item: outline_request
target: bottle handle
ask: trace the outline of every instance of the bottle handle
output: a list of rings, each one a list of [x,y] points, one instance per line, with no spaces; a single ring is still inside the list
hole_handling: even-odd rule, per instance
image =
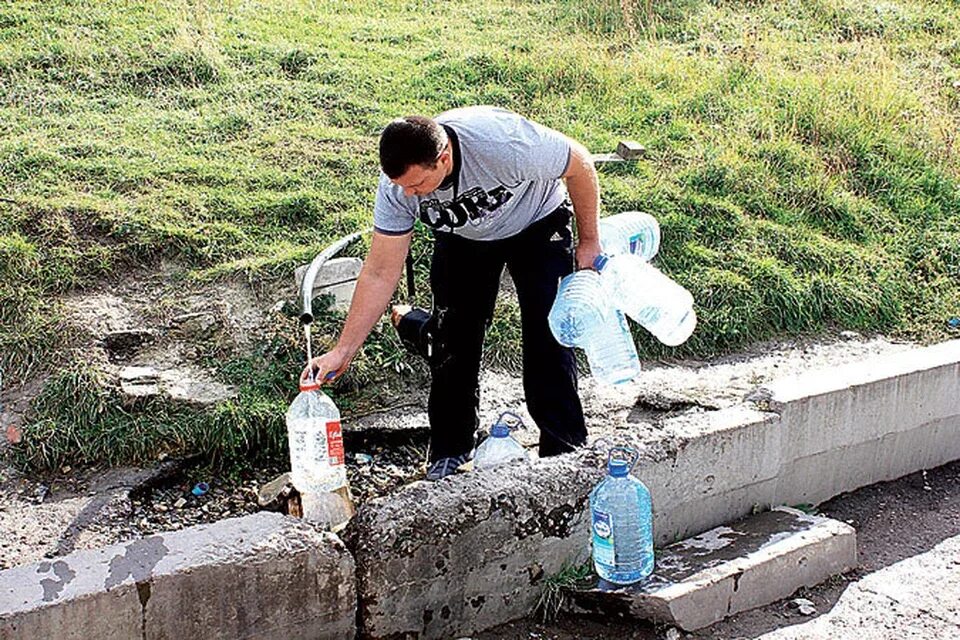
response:
[[[526,427],[521,417],[515,413],[510,411],[503,411],[494,424],[504,424],[512,431]],[[504,421],[505,416],[513,419],[509,421]]]
[[[629,463],[628,472],[631,471],[639,460],[639,453],[634,447],[620,446],[616,446],[609,449],[607,462],[609,466],[610,461],[614,459],[614,455],[617,454],[617,459],[621,459]]]

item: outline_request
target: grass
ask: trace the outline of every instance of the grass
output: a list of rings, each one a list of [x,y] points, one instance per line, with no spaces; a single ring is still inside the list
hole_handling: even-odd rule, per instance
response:
[[[567,591],[588,586],[591,581],[596,579],[590,561],[580,565],[567,565],[555,574],[546,577],[542,583],[539,597],[534,609],[534,614],[544,623],[553,621],[563,609],[567,601]]]
[[[957,140],[960,100],[960,7],[949,1],[758,0],[744,3],[719,0],[478,2],[342,2],[338,0],[101,2],[25,1],[0,6],[0,363],[10,384],[73,367],[70,329],[60,321],[57,300],[66,293],[170,259],[185,267],[186,277],[210,281],[241,274],[256,282],[287,274],[337,237],[369,225],[376,166],[376,134],[386,120],[406,112],[432,113],[467,103],[494,103],[525,113],[604,152],[622,138],[637,139],[650,150],[646,161],[602,171],[604,213],[643,208],[661,219],[664,242],[656,264],[694,293],[700,325],[690,342],[671,350],[636,331],[642,357],[719,354],[768,337],[848,329],[934,340],[947,336],[946,319],[960,314],[960,191]],[[369,365],[340,389],[342,403],[406,372],[400,348],[384,336],[367,347]],[[268,386],[246,390],[232,410],[256,432],[275,432],[284,395]],[[516,305],[504,299],[487,345],[488,365],[517,367]],[[420,304],[427,305],[428,240],[419,232],[415,244]],[[50,407],[42,399],[24,440],[50,442]],[[239,444],[224,441],[224,452],[264,443],[242,427]],[[140,420],[139,413],[124,410],[101,425]],[[109,403],[92,392],[78,404],[99,407]],[[201,438],[178,436],[183,449],[204,446]],[[62,389],[84,394],[85,385],[64,378]],[[141,453],[89,453],[118,461]],[[331,340],[341,319],[333,315],[325,330]],[[179,426],[206,418],[174,415]],[[83,415],[57,417],[58,429]],[[289,377],[290,361],[275,363]]]

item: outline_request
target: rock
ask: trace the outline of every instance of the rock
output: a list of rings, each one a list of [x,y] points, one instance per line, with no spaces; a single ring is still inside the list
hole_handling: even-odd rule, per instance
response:
[[[790,607],[795,609],[802,615],[807,616],[816,614],[816,609],[813,602],[804,598],[795,598],[790,603]]]
[[[210,337],[216,331],[218,324],[216,317],[212,312],[195,312],[180,315],[172,319],[171,324],[176,330],[181,337],[193,341],[200,341]]]
[[[257,495],[257,501],[259,506],[265,510],[280,511],[285,510],[285,505],[286,501],[296,490],[292,484],[289,471],[262,486]]]
[[[162,370],[152,366],[129,366],[122,369],[118,374],[121,391],[130,398],[135,399],[161,395],[165,395],[171,400],[183,402],[201,408],[211,406],[234,398],[237,394],[237,388],[215,381],[208,373],[194,366],[185,365]]]

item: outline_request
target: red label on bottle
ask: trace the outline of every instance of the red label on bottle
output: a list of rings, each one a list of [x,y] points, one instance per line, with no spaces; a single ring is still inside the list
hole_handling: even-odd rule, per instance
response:
[[[326,423],[328,456],[330,466],[338,466],[344,464],[344,449],[341,429],[341,425],[339,421],[332,421]]]

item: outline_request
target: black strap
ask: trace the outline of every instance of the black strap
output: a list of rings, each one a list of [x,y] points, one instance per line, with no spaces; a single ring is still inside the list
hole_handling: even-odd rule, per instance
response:
[[[412,243],[406,256],[406,269],[407,291],[407,304],[413,306],[415,301],[414,263],[412,253]]]

